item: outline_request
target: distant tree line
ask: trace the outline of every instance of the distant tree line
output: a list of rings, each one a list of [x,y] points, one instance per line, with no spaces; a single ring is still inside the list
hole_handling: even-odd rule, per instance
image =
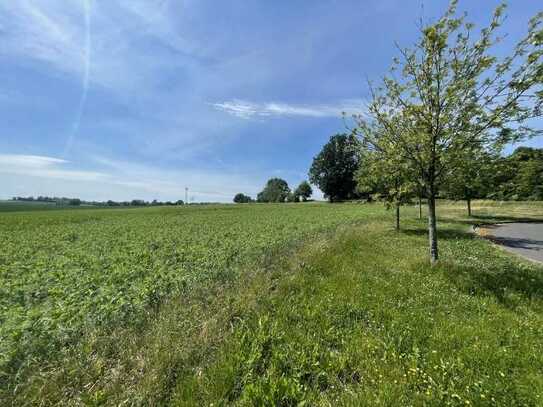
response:
[[[77,198],[55,197],[40,196],[36,197],[31,196],[29,197],[13,197],[11,201],[30,202],[37,202],[50,203],[62,206],[79,206],[83,205],[88,206],[108,206],[112,207],[127,206],[167,206],[184,205],[184,200],[178,200],[174,202],[170,201],[166,201],[164,202],[156,200],[151,201],[151,202],[139,199],[135,199],[130,201],[115,201],[111,200],[105,201],[87,201]]]
[[[539,149],[526,147],[519,147],[510,155],[506,157],[499,157],[493,162],[489,163],[487,172],[480,172],[478,175],[481,194],[477,197],[494,199],[499,200],[543,200],[543,149]]]
[[[30,202],[50,203],[58,205],[62,205],[79,206],[84,202],[82,200],[77,198],[57,197],[39,196],[35,198],[32,196],[27,197],[13,197],[11,201]]]

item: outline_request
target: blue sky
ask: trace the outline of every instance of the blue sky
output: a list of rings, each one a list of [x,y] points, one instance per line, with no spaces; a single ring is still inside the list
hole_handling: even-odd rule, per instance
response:
[[[21,0],[0,2],[0,112],[2,119],[0,126],[0,199],[18,195],[60,195],[102,200],[147,199],[171,200],[183,199],[186,185],[195,201],[230,201],[237,191],[255,196],[269,177],[281,176],[293,187],[306,177],[312,159],[331,135],[344,129],[341,112],[361,112],[368,97],[366,77],[376,80],[386,71],[397,52],[393,42],[408,46],[417,39],[416,21],[435,18],[447,7],[447,1],[384,0],[351,1],[253,0],[208,1],[203,0]],[[524,34],[528,19],[540,9],[536,0],[516,0],[509,5],[504,31],[509,33],[504,49]],[[479,27],[487,22],[497,1],[460,1],[460,6]],[[540,138],[524,144],[543,147]]]

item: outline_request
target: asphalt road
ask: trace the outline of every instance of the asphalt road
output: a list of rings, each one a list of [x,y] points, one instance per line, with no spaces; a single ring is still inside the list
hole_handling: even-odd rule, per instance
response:
[[[501,245],[506,249],[529,259],[543,262],[543,223],[509,223],[507,224],[501,224],[486,228],[487,236],[492,238],[492,240]]]

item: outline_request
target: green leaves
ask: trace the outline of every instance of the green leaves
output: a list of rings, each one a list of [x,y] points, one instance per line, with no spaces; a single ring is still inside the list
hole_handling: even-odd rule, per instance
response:
[[[258,202],[285,202],[290,192],[290,189],[287,182],[285,180],[278,178],[270,178],[267,182],[263,190],[258,194],[257,199]]]
[[[329,141],[323,148],[319,154],[314,158],[309,173],[309,179],[313,184],[318,186],[328,199],[333,202],[356,198],[356,183],[354,177],[355,172],[359,165],[359,152],[360,144],[354,135],[338,134],[331,137]]]

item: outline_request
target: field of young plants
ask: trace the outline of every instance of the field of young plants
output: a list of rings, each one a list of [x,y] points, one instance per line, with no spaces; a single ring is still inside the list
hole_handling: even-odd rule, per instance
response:
[[[230,279],[239,266],[274,249],[312,233],[369,216],[373,210],[362,210],[360,205],[344,205],[308,204],[304,205],[261,205],[155,208],[116,210],[77,210],[4,213],[0,215],[0,240],[2,244],[0,255],[0,380],[5,382],[32,361],[47,359],[75,341],[83,330],[96,326],[137,324],[140,317],[168,297],[179,294],[207,279]]]

